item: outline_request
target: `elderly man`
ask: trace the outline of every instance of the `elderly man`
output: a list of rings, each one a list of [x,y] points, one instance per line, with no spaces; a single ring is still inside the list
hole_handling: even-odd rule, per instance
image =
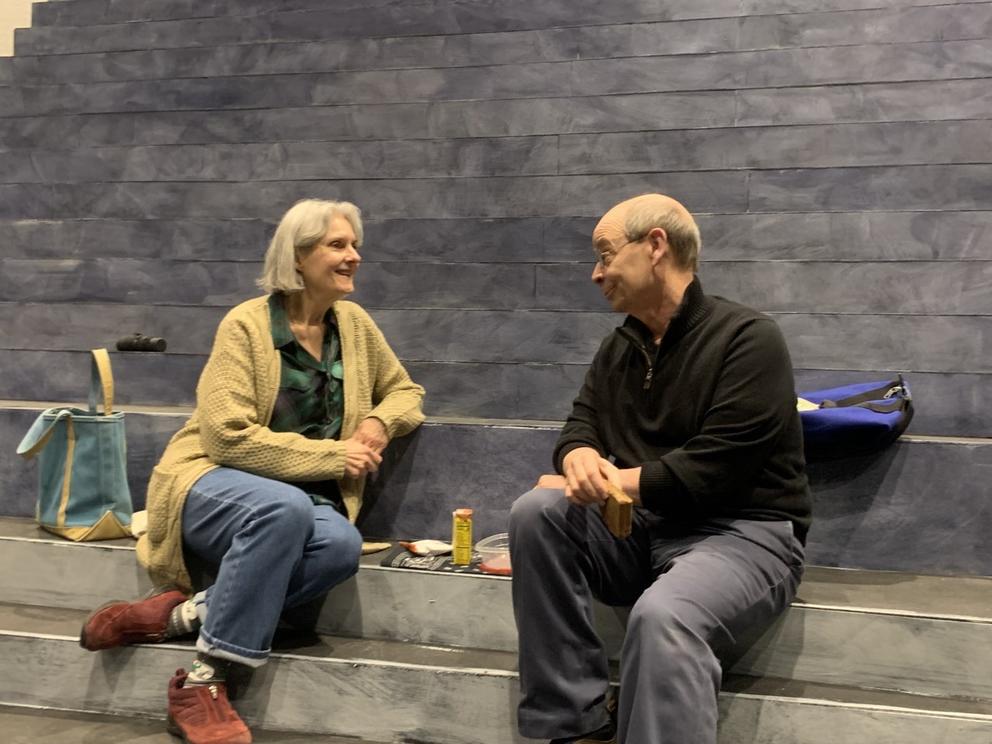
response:
[[[716,744],[721,660],[746,632],[765,626],[788,606],[801,579],[810,503],[790,358],[779,329],[770,318],[728,300],[704,294],[696,272],[701,237],[692,215],[679,202],[659,194],[646,194],[620,203],[604,215],[592,232],[596,263],[591,276],[615,311],[627,314],[624,324],[606,337],[594,359],[553,453],[558,475],[546,475],[513,505],[510,528],[514,609],[519,633],[521,697],[518,716],[521,735],[552,740],[552,744],[619,741],[625,744]],[[593,625],[592,597],[612,605],[632,605],[622,650],[618,701],[610,700],[607,657]],[[599,515],[611,482],[634,500],[632,535],[614,539]]]

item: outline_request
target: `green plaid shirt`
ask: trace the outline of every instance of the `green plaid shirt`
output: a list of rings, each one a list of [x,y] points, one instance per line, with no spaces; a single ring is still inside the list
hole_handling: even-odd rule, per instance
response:
[[[269,426],[271,430],[279,432],[295,432],[312,439],[338,439],[341,430],[343,411],[343,370],[339,335],[333,310],[329,310],[325,318],[326,328],[320,361],[316,360],[297,340],[290,329],[281,295],[273,294],[268,299],[274,347],[280,350],[281,370],[280,384]],[[329,481],[294,483],[310,495],[315,504],[329,504],[341,510],[342,504],[337,482]]]

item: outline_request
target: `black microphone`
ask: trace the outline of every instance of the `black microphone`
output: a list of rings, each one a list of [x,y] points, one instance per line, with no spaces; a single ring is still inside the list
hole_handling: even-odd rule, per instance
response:
[[[139,333],[135,333],[130,336],[126,336],[119,339],[116,343],[116,350],[121,351],[160,352],[166,351],[167,343],[164,338],[150,337]]]

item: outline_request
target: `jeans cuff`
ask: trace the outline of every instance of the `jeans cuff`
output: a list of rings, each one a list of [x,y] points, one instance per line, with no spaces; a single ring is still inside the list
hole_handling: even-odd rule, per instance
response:
[[[261,651],[248,649],[213,638],[201,628],[196,644],[197,650],[211,656],[241,664],[253,668],[257,668],[265,664],[268,658],[270,650]]]

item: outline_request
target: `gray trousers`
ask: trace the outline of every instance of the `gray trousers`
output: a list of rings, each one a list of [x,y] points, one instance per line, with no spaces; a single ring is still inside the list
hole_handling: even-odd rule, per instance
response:
[[[612,606],[632,606],[621,654],[618,735],[620,744],[717,744],[717,700],[722,673],[720,660],[743,638],[765,627],[791,603],[802,575],[804,553],[789,521],[758,521],[726,518],[675,526],[643,509],[636,509],[632,535],[623,541],[611,537],[596,509],[575,506],[566,501],[560,489],[535,489],[521,496],[512,506],[510,522],[513,603],[519,638],[521,700],[518,711],[519,732],[527,738],[573,737],[597,729],[608,721],[604,705],[609,686],[607,656],[593,624],[592,597]]]

